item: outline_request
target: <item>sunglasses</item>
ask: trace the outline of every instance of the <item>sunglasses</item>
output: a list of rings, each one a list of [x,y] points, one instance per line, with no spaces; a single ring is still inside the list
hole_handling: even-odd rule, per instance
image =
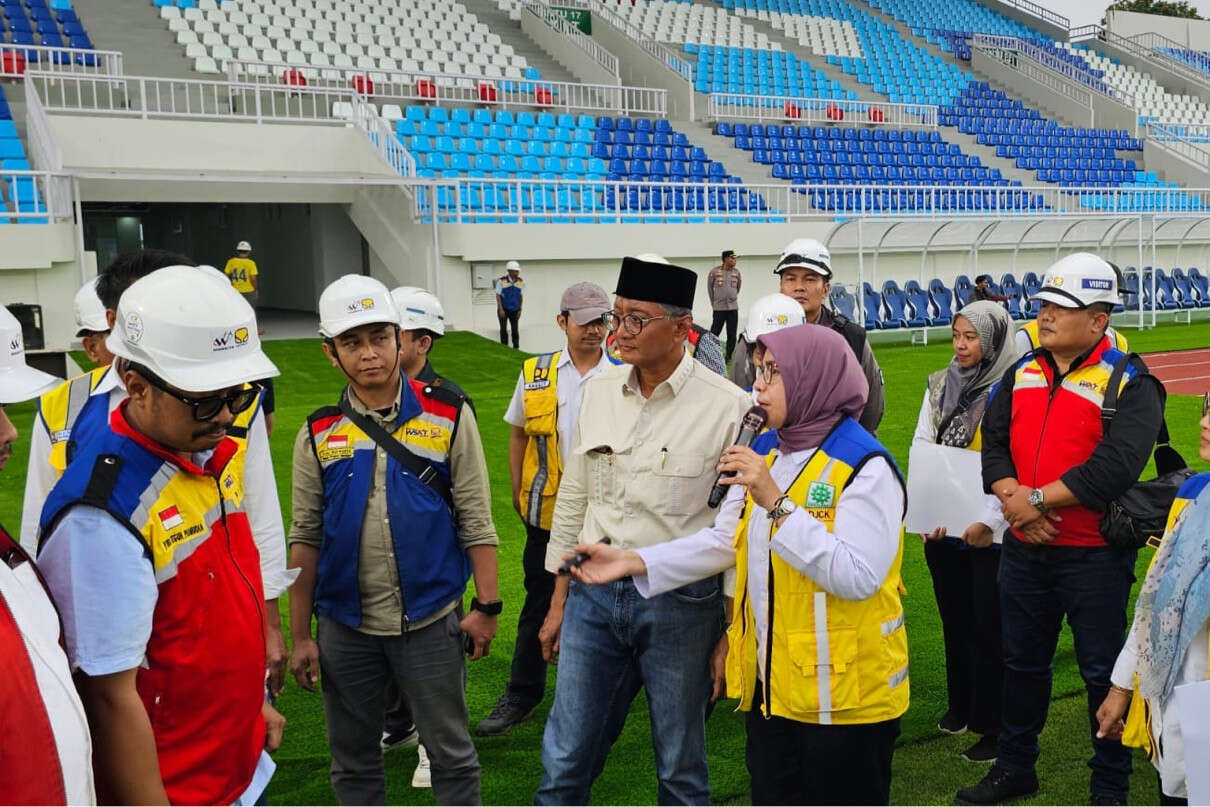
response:
[[[170,386],[162,379],[141,366],[136,366],[131,368],[145,378],[153,387],[190,407],[193,419],[199,422],[209,422],[219,415],[225,406],[232,415],[237,415],[252,406],[261,391],[260,387],[254,384],[226,395],[218,395],[202,397],[190,397]]]

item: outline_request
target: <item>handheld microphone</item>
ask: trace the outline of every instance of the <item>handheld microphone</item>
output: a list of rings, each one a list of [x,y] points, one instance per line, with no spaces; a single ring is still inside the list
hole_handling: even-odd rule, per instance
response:
[[[745,414],[741,422],[741,427],[734,444],[736,446],[749,447],[762,430],[767,420],[767,413],[761,406],[753,406]],[[729,486],[719,483],[722,479],[734,476],[734,471],[723,471],[716,477],[716,481],[709,495],[708,506],[712,508],[717,508],[727,493]]]

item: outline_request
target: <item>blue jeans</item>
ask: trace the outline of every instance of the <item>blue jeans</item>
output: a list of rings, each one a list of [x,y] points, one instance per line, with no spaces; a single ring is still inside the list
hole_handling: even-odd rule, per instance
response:
[[[630,579],[599,586],[572,583],[565,608],[554,702],[545,727],[542,754],[544,773],[534,804],[588,804],[591,787],[623,725],[632,700],[642,686],[646,688],[658,780],[658,804],[709,804],[710,797],[705,738],[705,715],[711,687],[708,666],[710,656],[722,633],[723,600],[717,576],[650,599],[641,598]]]
[[[1092,796],[1126,799],[1132,767],[1130,750],[1115,741],[1095,739],[1098,724],[1094,715],[1109,690],[1111,672],[1125,638],[1127,605],[1138,551],[1109,548],[1031,546],[1006,535],[999,572],[1002,612],[1004,675],[1002,726],[999,737],[998,766],[1013,772],[1033,771],[1040,751],[1037,739],[1045,724],[1051,693],[1053,659],[1064,615],[1071,627],[1078,665],[1086,687],[1093,757],[1087,762],[1092,770],[1090,788]]]

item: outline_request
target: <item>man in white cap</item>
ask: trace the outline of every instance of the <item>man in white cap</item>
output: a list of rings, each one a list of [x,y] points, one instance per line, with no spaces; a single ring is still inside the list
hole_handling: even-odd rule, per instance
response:
[[[752,359],[757,339],[761,336],[783,328],[806,323],[806,315],[798,301],[784,294],[776,293],[761,297],[753,303],[749,312],[745,329],[739,338],[738,351],[732,365],[729,376],[733,383],[747,390],[751,389],[755,380],[755,370]]]
[[[233,286],[255,310],[259,299],[259,286],[258,269],[255,261],[251,258],[252,250],[251,244],[247,240],[242,240],[236,245],[236,255],[228,260],[223,270]],[[259,333],[264,334],[263,329],[259,329]]]
[[[27,551],[36,552],[37,532],[43,506],[54,484],[70,463],[78,449],[96,433],[108,431],[110,414],[127,398],[122,369],[113,365],[96,369],[60,384],[41,398],[33,427],[22,514],[21,541]],[[278,601],[293,578],[286,570],[285,536],[270,452],[262,395],[249,407],[238,414],[227,435],[242,447],[235,460],[241,463],[248,483],[244,507],[248,514],[261,561],[261,573],[266,599],[266,641],[271,687],[276,696],[284,685],[286,652]],[[133,282],[167,266],[194,265],[194,261],[184,256],[159,249],[145,249],[119,254],[97,278],[96,290],[105,308],[107,328],[113,326],[120,297]],[[223,275],[211,267],[204,275],[222,286]]]
[[[1022,358],[1040,346],[1039,327],[1038,319],[1036,318],[1021,326],[1017,331],[1015,337],[1015,343],[1019,354]],[[1129,351],[1128,339],[1123,333],[1115,329],[1111,325],[1106,327],[1106,334],[1115,348],[1124,352]],[[1119,268],[1111,262],[1106,262],[1115,271],[1120,296],[1124,286],[1124,278]]]
[[[0,760],[9,761],[0,777],[0,804],[92,804],[96,802],[91,764],[91,741],[85,714],[74,685],[67,657],[63,650],[59,618],[48,589],[44,586],[29,554],[0,525],[0,727]],[[4,409],[4,405],[30,400],[60,380],[26,365],[21,325],[7,309],[0,305],[0,471],[4,466],[19,435]]]
[[[1037,792],[1036,762],[1050,698],[1053,659],[1064,616],[1073,631],[1076,657],[1088,695],[1092,748],[1090,794],[1092,804],[1126,803],[1132,754],[1116,740],[1096,737],[1096,711],[1111,688],[1111,673],[1127,632],[1126,611],[1138,549],[1110,545],[1099,526],[1108,506],[1139,479],[1163,425],[1165,391],[1139,358],[1115,349],[1106,334],[1111,310],[1118,300],[1117,276],[1110,264],[1090,253],[1075,253],[1050,266],[1034,298],[1042,302],[1038,318],[1040,346],[1005,373],[982,418],[982,465],[985,490],[998,496],[1011,529],[1004,538],[999,571],[1004,656],[1003,713],[995,767],[977,784],[958,791],[957,803],[996,804]]]
[[[496,280],[494,286],[497,302],[497,314],[500,327],[500,343],[508,346],[508,326],[512,329],[512,346],[519,349],[519,340],[518,325],[523,305],[524,281],[520,275],[520,264],[515,260],[509,260],[506,264],[506,274]]]
[[[605,335],[604,314],[611,309],[610,299],[599,285],[582,281],[565,289],[555,321],[566,336],[565,348],[526,359],[504,419],[511,427],[508,456],[514,507],[526,527],[527,539],[522,558],[526,599],[519,615],[509,683],[487,718],[477,724],[478,735],[500,735],[529,716],[544,696],[547,670],[538,635],[550,607],[555,581],[545,564],[555,500],[565,461],[570,458],[584,384],[612,365],[602,346]]]
[[[399,312],[384,284],[365,275],[346,275],[329,285],[318,300],[324,354],[348,381],[338,404],[312,412],[298,435],[293,452],[293,520],[289,538],[292,564],[302,570],[291,596],[292,671],[303,689],[314,690],[321,666],[333,789],[342,804],[383,804],[386,797],[381,744],[386,684],[391,677],[407,700],[430,758],[432,783],[438,804],[479,804],[481,767],[469,733],[464,689],[466,652],[474,661],[487,655],[503,605],[497,595],[497,536],[492,521],[486,464],[473,410],[451,390],[404,377],[400,370]],[[468,615],[461,614],[466,582],[473,573],[476,592]],[[318,643],[310,631],[313,613],[318,616]]]
[[[246,483],[236,456],[242,447],[228,436],[238,413],[253,405],[261,392],[252,382],[278,374],[261,350],[252,308],[229,287],[201,280],[195,267],[164,267],[133,284],[123,295],[107,346],[118,357],[128,398],[110,415],[109,429],[88,439],[51,493],[42,512],[38,563],[61,609],[67,649],[92,728],[102,800],[107,803],[171,803],[252,804],[261,797],[275,767],[267,752],[277,749],[285,721],[268,702],[265,681],[264,599],[258,554],[243,505]]]
[[[827,306],[833,272],[830,253],[822,243],[814,239],[804,238],[794,240],[784,248],[774,271],[779,277],[779,291],[799,302],[809,323],[830,327],[845,338],[861,365],[869,386],[869,395],[866,406],[858,420],[865,429],[875,436],[885,408],[885,393],[883,376],[870,346],[864,328]]]
[[[76,293],[73,303],[73,309],[77,328],[76,337],[81,339],[83,348],[90,361],[101,368],[110,365],[114,359],[104,344],[110,330],[105,308],[96,291],[96,278],[85,283]]]

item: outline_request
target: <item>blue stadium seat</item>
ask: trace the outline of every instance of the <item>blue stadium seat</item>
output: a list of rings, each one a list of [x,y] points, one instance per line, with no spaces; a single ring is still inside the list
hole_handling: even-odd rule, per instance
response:
[[[869,282],[863,282],[863,289],[864,327],[868,331],[880,328],[882,319],[882,304],[881,297],[874,291]]]
[[[953,315],[953,294],[938,277],[929,281],[928,294],[933,307],[935,325],[951,324]]]
[[[832,283],[829,299],[832,308],[840,313],[851,321],[855,321],[856,300],[843,284],[839,283]]]

